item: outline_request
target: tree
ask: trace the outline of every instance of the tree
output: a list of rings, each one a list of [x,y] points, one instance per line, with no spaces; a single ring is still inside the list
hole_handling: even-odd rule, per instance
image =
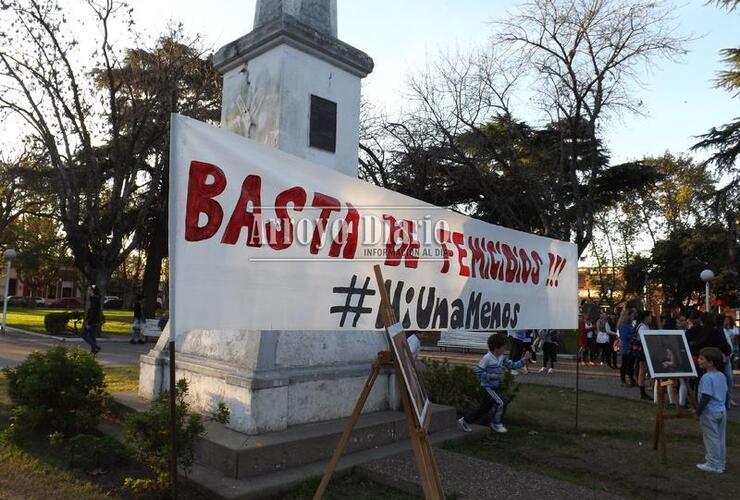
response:
[[[15,221],[9,229],[15,246],[18,251],[18,256],[13,262],[13,266],[23,282],[36,294],[38,289],[51,285],[56,285],[61,267],[71,265],[71,259],[68,254],[64,239],[60,234],[60,228],[58,223],[53,217],[24,214]]]
[[[727,238],[732,237],[720,224],[706,225],[698,224],[692,227],[682,228],[672,232],[664,239],[658,241],[652,251],[650,278],[662,285],[662,292],[671,306],[679,306],[686,310],[700,303],[704,285],[699,276],[702,270],[709,268],[719,272],[715,288],[715,294],[725,297],[733,305],[737,303],[737,282],[729,279],[728,270]]]
[[[169,118],[171,113],[181,113],[202,121],[215,122],[220,118],[221,98],[221,80],[210,60],[199,47],[199,40],[186,38],[180,25],[159,39],[154,48],[129,49],[121,66],[113,70],[110,76],[115,85],[127,88],[126,94],[121,96],[120,108],[121,120],[124,127],[122,133],[133,143],[137,134],[148,139],[138,154],[147,159],[144,170],[153,181],[149,188],[156,193],[153,204],[149,208],[142,230],[141,247],[146,254],[141,290],[144,296],[144,312],[146,317],[153,318],[156,310],[163,259],[167,256],[168,244]],[[108,75],[98,73],[98,84],[100,89],[106,88]]]
[[[630,195],[621,197],[613,206],[596,214],[595,235],[588,254],[595,259],[598,269],[607,271],[620,267],[625,269],[626,295],[642,295],[652,262],[637,249],[649,245],[654,246],[669,236],[692,227],[699,222],[708,220],[711,197],[715,190],[715,180],[713,174],[704,163],[695,163],[692,158],[684,155],[674,155],[667,152],[659,157],[646,157],[639,161],[641,165],[654,171],[654,177],[652,181],[633,191]],[[602,272],[604,289],[613,290],[616,280],[607,272]]]
[[[442,55],[430,68],[410,78],[409,102],[415,107],[395,123],[367,120],[381,134],[362,146],[361,173],[367,179],[437,204],[447,205],[493,223],[575,242],[581,254],[592,240],[596,214],[614,203],[614,199],[645,183],[653,176],[652,170],[639,163],[609,166],[609,157],[598,134],[605,119],[622,111],[637,112],[640,105],[630,92],[639,71],[660,57],[675,58],[682,54],[685,37],[676,36],[666,8],[653,2],[537,0],[525,3],[512,18],[497,23],[492,45],[479,53]],[[512,106],[522,81],[539,90],[536,97],[545,127],[535,127],[518,119]]]
[[[507,48],[509,56],[517,58],[521,64],[531,68],[538,92],[537,98],[542,110],[556,126],[561,139],[560,169],[562,182],[571,185],[573,222],[570,232],[581,253],[592,240],[598,181],[603,165],[599,161],[597,136],[597,132],[605,119],[621,112],[639,113],[641,103],[632,91],[642,69],[660,58],[674,59],[685,52],[684,45],[688,38],[676,35],[669,9],[664,3],[614,0],[532,0],[523,4],[515,15],[498,23],[498,30],[493,41]]]
[[[134,249],[141,247],[147,235],[155,234],[161,225],[163,204],[166,200],[167,173],[165,169],[168,114],[191,96],[177,94],[183,73],[151,72],[142,52],[121,50],[113,47],[111,41],[116,28],[131,29],[131,11],[125,3],[113,0],[79,2],[86,8],[87,17],[74,23],[68,19],[60,3],[55,0],[22,0],[7,2],[0,0],[3,11],[2,26],[7,41],[0,48],[0,107],[12,111],[27,123],[47,156],[50,184],[56,194],[58,215],[68,245],[76,266],[104,294],[111,275]],[[76,34],[82,30],[95,36],[95,48],[88,52],[76,41]],[[194,71],[186,74],[194,81],[204,75]],[[151,62],[158,64],[165,59],[163,54]],[[181,49],[162,45],[164,51]],[[161,264],[161,255],[152,258]],[[151,83],[156,90],[145,89]]]
[[[699,137],[700,141],[691,148],[695,150],[700,149],[713,151],[706,163],[714,166],[719,172],[728,178],[728,182],[717,190],[714,195],[713,210],[716,217],[724,223],[731,236],[727,241],[729,262],[731,266],[730,271],[737,281],[740,272],[737,265],[738,249],[738,242],[740,238],[740,200],[740,169],[738,169],[737,160],[740,155],[740,116],[733,121],[712,129]],[[721,52],[728,69],[720,72],[717,81],[717,86],[722,87],[732,93],[735,98],[740,97],[740,47],[724,49]],[[733,12],[740,4],[740,0],[719,0],[711,2],[727,8],[728,12]]]
[[[47,201],[38,188],[38,161],[30,151],[26,150],[16,158],[6,161],[0,160],[0,247],[12,244],[15,245],[15,238],[11,236],[11,226],[21,217],[26,214],[43,214],[47,208]]]
[[[0,77],[5,84],[0,91],[0,106],[13,112],[27,123],[47,156],[51,183],[57,196],[59,218],[77,268],[105,294],[109,276],[131,250],[139,245],[142,234],[139,229],[157,192],[147,187],[159,179],[140,180],[139,174],[146,160],[136,153],[137,147],[123,132],[120,103],[128,89],[113,82],[111,75],[120,58],[110,43],[112,26],[126,5],[110,0],[101,3],[87,2],[92,22],[85,28],[71,25],[61,5],[55,0],[19,0],[11,3],[3,2],[3,27],[7,40],[0,50]],[[83,54],[75,34],[83,29],[94,34],[97,48],[91,54]],[[107,75],[105,90],[98,92],[89,75],[96,72]]]
[[[709,211],[709,201],[716,188],[716,181],[706,164],[695,162],[691,157],[684,155],[675,155],[667,152],[658,157],[646,157],[641,160],[642,164],[653,168],[656,173],[656,181],[636,192],[634,197],[623,202],[622,207],[623,212],[634,219],[640,221],[650,235],[653,244],[660,238],[674,231],[691,226],[697,222],[707,218]]]

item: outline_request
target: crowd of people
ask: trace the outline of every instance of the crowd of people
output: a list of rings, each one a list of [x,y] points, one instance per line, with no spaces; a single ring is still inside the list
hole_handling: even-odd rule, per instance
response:
[[[617,352],[621,359],[620,378],[623,386],[639,388],[641,399],[657,401],[657,381],[652,382],[655,388],[652,398],[647,392],[646,380],[649,376],[645,349],[639,333],[651,330],[673,330],[684,331],[690,354],[697,371],[697,377],[678,378],[668,385],[668,399],[670,403],[693,409],[700,420],[706,451],[706,462],[696,465],[699,469],[710,472],[723,472],[725,467],[725,445],[726,411],[737,404],[733,399],[733,367],[737,360],[739,332],[732,317],[714,313],[696,311],[687,317],[682,315],[675,317],[669,310],[662,316],[658,316],[649,311],[623,308],[616,322],[616,331],[612,327],[613,318],[603,313],[595,323],[590,318],[582,318],[579,323],[579,364],[595,365],[595,355],[602,363],[616,369]],[[673,366],[678,364],[678,354],[667,348],[664,365]],[[604,346],[605,334],[610,335],[611,350]],[[696,395],[692,407],[689,394]]]
[[[692,358],[697,366],[700,351],[707,346],[719,349],[723,355],[723,372],[726,376],[729,391],[727,403],[730,407],[736,404],[732,399],[732,368],[737,359],[739,331],[731,317],[697,311],[688,317],[680,315],[675,318],[670,312],[660,317],[646,310],[640,311],[625,307],[620,313],[617,321],[614,341],[610,342],[611,349],[602,351],[601,364],[607,364],[613,368],[617,368],[617,354],[622,359],[619,366],[621,383],[625,386],[639,388],[642,399],[655,399],[647,393],[645,382],[648,376],[645,352],[640,337],[640,331],[659,330],[684,330]],[[597,344],[595,332],[612,332],[611,318],[603,313],[595,324],[587,319],[581,319],[579,328],[580,346],[579,362],[583,365],[595,365],[592,355]],[[681,405],[687,406],[687,387],[682,380],[679,401]],[[674,395],[669,392],[670,400],[674,403]],[[701,368],[697,369],[701,377]]]
[[[706,461],[696,467],[707,472],[720,473],[725,469],[726,411],[736,404],[732,398],[733,368],[739,349],[740,333],[731,317],[697,311],[688,317],[668,313],[658,316],[649,311],[623,308],[616,317],[603,312],[596,318],[583,316],[579,321],[579,345],[577,362],[584,366],[606,366],[619,371],[622,386],[639,388],[641,399],[657,400],[657,381],[653,381],[653,396],[648,394],[648,362],[640,333],[652,330],[683,330],[699,377],[676,378],[668,387],[669,402],[691,408],[700,420],[706,451]],[[472,431],[470,424],[491,413],[490,427],[496,432],[506,432],[503,420],[508,402],[499,389],[505,372],[510,371],[515,374],[537,360],[537,352],[542,353],[543,365],[538,372],[546,374],[553,373],[561,340],[561,331],[545,329],[541,330],[516,330],[508,332],[508,343],[505,335],[495,334],[488,338],[488,350],[475,368],[481,387],[481,404],[467,413],[457,422],[463,431]],[[667,348],[662,362],[664,368],[677,367],[680,361],[678,354]],[[507,342],[510,351],[506,355]]]

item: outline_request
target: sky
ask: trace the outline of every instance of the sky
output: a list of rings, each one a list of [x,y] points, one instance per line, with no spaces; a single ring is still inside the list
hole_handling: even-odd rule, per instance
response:
[[[605,124],[604,132],[614,162],[633,160],[648,155],[658,155],[667,150],[676,153],[685,152],[696,141],[695,136],[740,115],[740,100],[731,98],[730,93],[713,87],[713,80],[721,67],[719,50],[740,44],[740,12],[729,14],[715,6],[706,6],[704,0],[690,0],[683,3],[674,3],[676,20],[681,33],[698,37],[688,44],[689,52],[681,63],[662,62],[643,78],[644,87],[635,89],[643,103],[643,116],[622,116]],[[441,50],[458,49],[464,51],[485,45],[492,31],[491,21],[506,15],[518,2],[499,0],[338,0],[338,22],[339,38],[369,54],[375,60],[375,69],[365,82],[364,91],[370,101],[393,116],[402,106],[406,75],[422,68]],[[256,0],[131,0],[138,29],[144,32],[157,32],[170,20],[182,22],[189,33],[200,33],[208,45],[215,49],[251,31]]]
[[[740,11],[730,14],[719,8],[705,5],[705,0],[677,0],[672,3],[680,33],[697,37],[688,46],[689,52],[680,63],[663,61],[642,77],[645,86],[634,90],[642,101],[643,115],[624,115],[603,124],[602,130],[614,163],[638,159],[648,155],[659,155],[668,150],[674,153],[687,152],[697,136],[740,115],[740,99],[733,99],[729,93],[712,85],[717,72],[723,68],[719,54],[720,49],[740,44]],[[466,51],[485,46],[493,29],[492,21],[506,16],[519,2],[512,0],[338,0],[338,27],[340,39],[368,53],[375,60],[375,70],[364,82],[363,91],[371,103],[394,119],[402,108],[407,75],[424,68],[440,51],[453,50]],[[215,50],[252,30],[255,0],[128,0],[133,7],[137,31],[154,38],[173,22],[182,22],[187,34],[199,34],[207,47]],[[17,141],[17,121],[10,119],[0,125],[0,140],[7,152]],[[63,2],[73,16],[85,2]],[[526,111],[517,117],[530,120]],[[708,153],[693,153],[702,160]],[[84,45],[87,37],[83,35],[78,40]]]

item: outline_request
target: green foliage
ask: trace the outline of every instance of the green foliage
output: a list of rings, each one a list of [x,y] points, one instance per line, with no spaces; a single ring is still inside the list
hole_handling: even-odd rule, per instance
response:
[[[84,470],[90,470],[98,468],[107,469],[128,462],[129,456],[123,446],[110,436],[100,436],[81,434],[70,439],[68,443],[69,455],[69,462],[72,467],[80,468]]]
[[[48,433],[59,432],[66,436],[71,436],[95,429],[103,407],[104,391],[104,379],[103,370],[92,355],[77,348],[58,347],[51,348],[47,353],[33,352],[17,367],[3,369],[8,381],[8,394],[15,406],[13,410],[21,426]]]
[[[430,400],[436,403],[454,407],[460,414],[478,405],[480,400],[480,383],[477,377],[470,367],[458,365],[452,365],[445,359],[444,361],[425,361],[425,368],[423,376]],[[500,385],[500,393],[511,402],[515,397],[519,389],[519,385],[512,374],[506,371]]]
[[[708,268],[713,270],[720,275],[732,276],[732,272],[726,269],[730,260],[728,253],[728,233],[721,225],[697,225],[691,228],[674,231],[664,240],[657,241],[651,255],[652,263],[651,278],[661,284],[664,295],[672,305],[680,305],[686,308],[691,306],[693,301],[699,302],[704,289],[704,283],[698,278],[701,271]],[[714,284],[714,293],[727,298],[731,302],[735,303],[737,290],[737,279],[724,280],[718,279]]]
[[[51,334],[60,334],[66,332],[69,321],[74,320],[81,320],[84,316],[82,312],[78,311],[74,311],[72,312],[57,312],[49,313],[44,316],[44,325],[47,332]]]
[[[129,488],[162,489],[167,487],[169,481],[170,433],[170,417],[169,392],[163,391],[148,411],[129,415],[124,422],[124,430],[137,458],[149,468],[156,478],[154,482],[127,481]],[[196,438],[205,431],[200,415],[191,414],[187,400],[188,386],[186,379],[180,379],[176,386],[176,411],[175,422],[177,433],[178,466],[190,469],[194,461],[194,449]]]
[[[146,494],[161,488],[161,485],[157,481],[150,479],[145,479],[128,477],[124,479],[124,488],[130,491],[137,498],[148,495]]]
[[[51,446],[55,446],[60,444],[63,442],[64,436],[61,432],[57,431],[54,432],[48,435],[48,439],[50,447]]]
[[[19,444],[23,438],[22,430],[18,427],[17,423],[13,421],[8,427],[0,431],[0,447],[3,447],[15,444]]]
[[[627,293],[638,294],[638,295],[642,293],[646,283],[651,264],[651,260],[649,258],[637,255],[630,260],[624,267],[625,291]]]
[[[446,359],[442,361],[424,361],[425,369],[423,375],[424,383],[431,401],[456,408],[458,412],[463,412],[478,404],[479,398],[479,380],[468,366],[450,365]]]
[[[218,403],[217,407],[211,416],[211,420],[224,425],[230,423],[230,418],[231,412],[228,406],[222,401]]]

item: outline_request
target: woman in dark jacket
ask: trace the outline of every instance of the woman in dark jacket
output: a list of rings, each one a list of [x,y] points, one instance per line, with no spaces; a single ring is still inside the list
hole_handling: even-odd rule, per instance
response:
[[[132,336],[129,343],[135,343],[144,344],[145,342],[143,335],[144,327],[146,323],[146,320],[144,316],[142,303],[143,299],[142,295],[138,295],[134,304],[133,312],[134,314],[134,321],[132,325]]]
[[[89,306],[87,310],[84,324],[81,335],[84,341],[90,345],[92,354],[95,354],[100,351],[100,347],[97,345],[96,338],[101,325],[101,298],[99,290],[94,284],[90,288]]]

